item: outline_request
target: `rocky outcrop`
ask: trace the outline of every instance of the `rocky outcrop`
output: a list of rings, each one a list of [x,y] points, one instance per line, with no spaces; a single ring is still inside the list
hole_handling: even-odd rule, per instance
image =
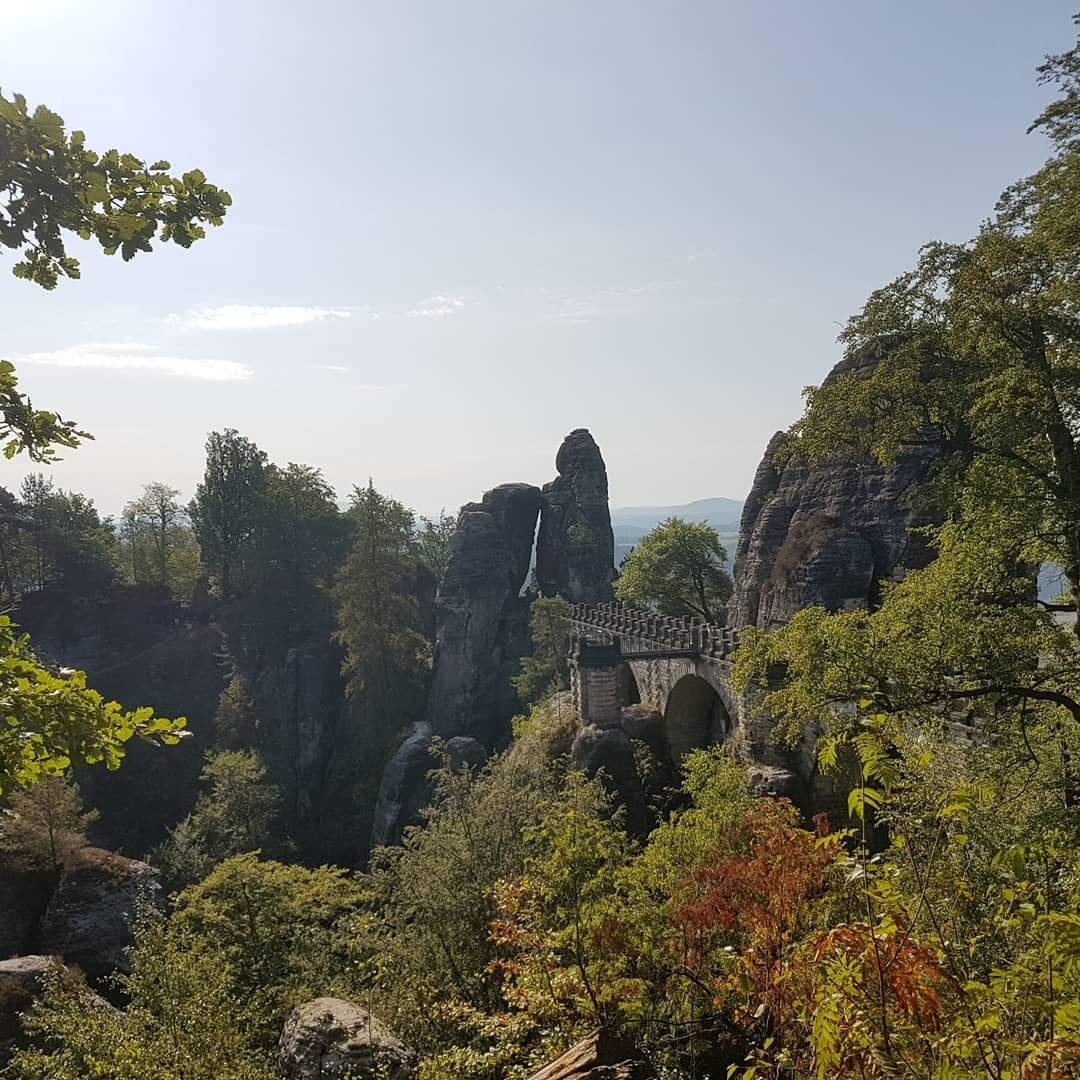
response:
[[[372,1015],[361,1007],[340,999],[325,997],[306,1002],[294,1009],[287,1018],[279,1042],[278,1061],[281,1080],[409,1080],[414,1074],[415,1056]]]
[[[596,603],[612,599],[612,582],[614,578],[614,543],[608,503],[608,483],[605,463],[596,442],[586,429],[577,429],[566,437],[556,456],[557,478],[543,488],[544,504],[537,544],[536,576],[539,589],[547,596],[560,596],[572,602]]]
[[[581,428],[567,436],[556,456],[557,478],[542,489],[526,483],[501,484],[461,510],[435,609],[436,649],[425,720],[416,726],[384,770],[373,821],[372,844],[394,843],[430,798],[431,739],[467,740],[490,753],[509,740],[509,722],[519,705],[510,681],[531,649],[528,632],[530,595],[522,595],[536,538],[536,577],[541,591],[573,601],[592,602],[611,598],[614,545],[609,513],[606,469],[598,447],[589,432]]]
[[[590,776],[600,775],[607,789],[624,809],[626,830],[633,835],[644,837],[656,824],[655,803],[660,803],[675,783],[676,771],[665,735],[663,718],[658,711],[648,706],[634,705],[621,709],[618,722],[606,725],[588,724],[576,731],[570,753],[570,766]]]
[[[446,737],[469,736],[492,748],[505,733],[503,729],[514,703],[509,694],[509,679],[527,649],[527,600],[520,595],[528,570],[541,499],[540,488],[526,484],[504,484],[486,493],[481,502],[463,506],[452,542],[447,571],[441,584],[436,613],[437,646],[427,716],[433,732]]]
[[[934,447],[918,447],[904,452],[888,467],[869,461],[833,460],[813,465],[784,453],[785,439],[779,432],[770,442],[744,507],[737,550],[734,593],[728,620],[735,626],[775,627],[786,622],[800,609],[818,605],[834,610],[863,607],[876,601],[882,582],[899,578],[906,570],[925,565],[931,557],[925,542],[911,531],[933,519],[919,497],[920,486],[927,478],[938,453]],[[866,367],[874,361],[848,357],[828,377]]]
[[[554,1061],[533,1075],[529,1080],[655,1080],[656,1073],[641,1058],[632,1043],[602,1031],[596,1031],[572,1047]]]
[[[432,745],[435,737],[429,724],[419,722],[398,749],[384,771],[374,815],[371,842],[372,846],[399,844],[405,827],[420,822],[422,809],[430,803],[433,792],[429,773],[445,762],[451,769],[480,768],[487,757],[487,750],[482,744],[469,737],[459,736],[442,741],[445,758],[440,758],[433,752]]]
[[[160,892],[159,873],[146,863],[126,858],[98,848],[82,848],[67,860],[57,889],[50,901],[41,928],[41,941],[48,950],[62,956],[65,961],[79,966],[93,979],[103,978],[116,970],[128,970],[126,950],[132,942],[131,925],[141,906],[156,903]]]
[[[63,971],[63,965],[57,957],[44,955],[29,955],[15,957],[0,961],[0,1044],[17,1036],[21,1027],[20,1016],[44,990],[47,980]]]

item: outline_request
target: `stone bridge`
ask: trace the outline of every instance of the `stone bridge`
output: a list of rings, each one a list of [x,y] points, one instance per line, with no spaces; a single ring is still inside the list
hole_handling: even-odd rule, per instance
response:
[[[769,750],[768,721],[755,718],[731,683],[731,659],[739,640],[736,632],[726,625],[712,625],[691,617],[668,617],[615,603],[573,604],[566,618],[572,630],[571,687],[580,723],[604,728],[619,725],[622,709],[638,703],[653,707],[663,718],[666,738],[675,764],[692,749],[739,737],[741,750],[752,760],[788,768],[789,758]]]

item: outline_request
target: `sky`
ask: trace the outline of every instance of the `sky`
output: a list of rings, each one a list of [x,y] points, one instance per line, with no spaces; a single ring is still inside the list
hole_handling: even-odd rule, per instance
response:
[[[0,354],[13,360],[34,403],[73,417],[97,436],[51,470],[59,486],[83,491],[112,514],[154,479],[193,493],[208,431],[234,426],[278,461],[318,465],[341,496],[367,480],[425,514],[455,508],[499,482],[551,480],[556,449],[568,430],[588,426],[603,449],[613,505],[672,504],[713,496],[744,497],[769,436],[798,417],[803,385],[819,382],[839,356],[836,333],[872,290],[907,269],[924,241],[970,237],[1005,186],[1043,161],[1046,141],[1025,129],[1049,98],[1033,74],[1043,55],[1072,45],[1071,0],[777,0],[773,2],[582,0],[228,0],[0,0],[0,89],[51,106],[97,150],[114,147],[185,170],[197,166],[235,200],[224,224],[188,251],[162,247],[127,264],[75,241],[84,276],[49,293],[9,276],[0,253]],[[9,488],[34,466],[4,464]]]

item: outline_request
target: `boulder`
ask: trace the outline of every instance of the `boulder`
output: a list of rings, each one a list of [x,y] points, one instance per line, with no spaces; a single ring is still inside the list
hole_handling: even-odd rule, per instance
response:
[[[42,955],[26,955],[0,961],[0,1042],[15,1038],[21,1030],[20,1014],[24,1013],[42,992],[49,976],[64,972],[64,966],[58,957]]]
[[[560,596],[571,602],[593,603],[611,600],[614,571],[614,542],[608,503],[608,482],[605,463],[596,442],[586,429],[577,429],[566,437],[556,456],[557,479],[545,485],[536,553],[536,577],[540,590],[547,596]]]
[[[648,1064],[643,1061],[632,1043],[602,1031],[597,1031],[586,1037],[544,1068],[531,1076],[529,1080],[655,1080],[656,1074]]]
[[[580,730],[574,740],[571,751],[571,767],[591,777],[600,773],[605,785],[625,809],[627,831],[638,836],[646,835],[652,824],[652,816],[648,806],[632,740],[621,728],[587,725]]]
[[[779,766],[760,764],[754,764],[747,769],[747,784],[752,794],[763,797],[780,797],[788,799],[797,807],[803,807],[806,800],[806,789],[802,778],[795,772]]]
[[[925,541],[911,530],[934,521],[932,512],[918,499],[919,486],[927,479],[939,452],[932,446],[912,447],[887,466],[868,460],[832,460],[813,465],[787,454],[784,433],[777,433],[768,445],[744,507],[736,553],[734,594],[729,609],[729,621],[735,626],[774,627],[786,623],[799,609],[819,605],[834,611],[867,606],[877,599],[882,581],[898,579],[908,569],[926,565],[931,555]],[[870,370],[875,360],[866,356],[847,357],[829,374],[826,383],[845,373]]]
[[[126,858],[101,849],[88,847],[76,851],[67,860],[57,889],[50,902],[41,927],[41,943],[48,951],[61,956],[67,963],[79,965],[91,979],[99,979],[116,970],[128,971],[126,950],[132,941],[131,924],[141,906],[157,902],[160,892],[159,872],[146,863]]]
[[[281,1080],[409,1080],[414,1074],[415,1056],[371,1014],[357,1005],[335,998],[323,997],[297,1006],[287,1018],[279,1041],[278,1061]]]

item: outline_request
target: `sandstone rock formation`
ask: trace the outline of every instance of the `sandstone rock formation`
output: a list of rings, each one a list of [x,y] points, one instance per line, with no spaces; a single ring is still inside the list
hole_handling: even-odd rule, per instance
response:
[[[409,1080],[414,1074],[415,1057],[380,1021],[361,1007],[340,999],[325,997],[306,1002],[295,1008],[287,1018],[279,1041],[278,1060],[281,1080]]]
[[[4,853],[0,858],[0,958],[18,955],[36,947],[39,926],[48,904],[55,882],[52,872],[27,865],[12,853]]]
[[[63,965],[57,957],[41,955],[25,955],[0,961],[0,1044],[17,1036],[20,1030],[20,1015],[28,1009],[34,1000],[43,990],[48,977],[63,971]]]
[[[543,488],[544,505],[537,543],[536,577],[540,590],[547,596],[560,596],[572,602],[600,602],[612,599],[612,582],[614,578],[614,543],[608,503],[608,485],[606,467],[596,442],[586,429],[576,429],[566,437],[556,456],[557,478]]]
[[[508,680],[527,648],[528,601],[521,594],[529,566],[537,520],[541,507],[541,489],[529,484],[504,484],[485,494],[481,502],[463,506],[452,542],[447,570],[440,588],[436,612],[437,649],[428,706],[428,720],[435,735],[472,737],[491,747],[503,733],[498,725],[509,717],[499,715],[514,703],[507,699]]]
[[[159,873],[146,863],[126,858],[104,850],[89,847],[78,850],[67,860],[57,890],[50,900],[40,931],[42,944],[69,963],[78,965],[93,979],[104,977],[115,970],[128,970],[128,959],[125,951],[132,941],[131,924],[141,905],[155,903],[160,893]]]
[[[752,625],[764,628],[781,625],[804,607],[820,605],[836,611],[875,602],[882,582],[899,578],[906,569],[925,565],[930,556],[925,542],[910,531],[933,520],[917,495],[938,453],[932,446],[904,451],[893,465],[835,460],[811,466],[799,460],[777,460],[784,439],[779,432],[770,442],[744,507],[736,556],[734,596],[729,610],[729,622],[736,626]],[[828,379],[874,362],[864,358],[847,358],[834,368]]]
[[[425,722],[417,725],[386,767],[374,816],[372,844],[394,843],[431,797],[426,773],[434,766],[429,750],[432,738],[469,740],[489,752],[501,747],[509,737],[509,722],[519,704],[509,682],[530,650],[528,623],[530,596],[522,595],[536,538],[536,575],[540,590],[577,603],[611,599],[614,545],[609,513],[606,467],[590,432],[580,428],[566,437],[555,458],[559,476],[542,489],[528,483],[504,483],[462,508],[452,541],[448,567],[440,587],[435,611],[436,651]],[[475,744],[463,757],[475,756]]]

